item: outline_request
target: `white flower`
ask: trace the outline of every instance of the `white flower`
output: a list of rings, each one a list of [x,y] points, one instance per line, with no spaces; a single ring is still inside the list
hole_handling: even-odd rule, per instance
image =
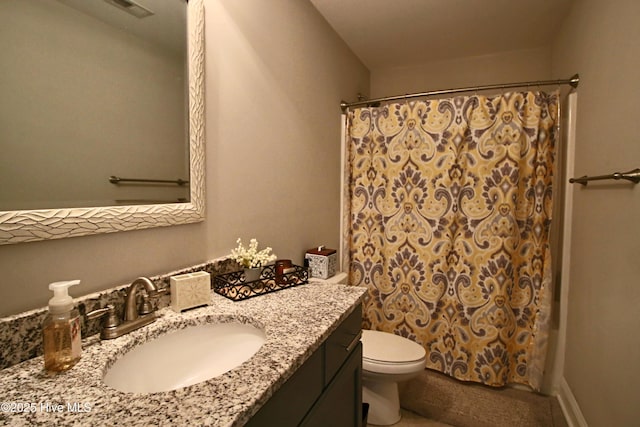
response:
[[[260,267],[276,260],[277,256],[274,254],[269,255],[272,249],[270,246],[258,252],[258,243],[255,238],[250,240],[249,248],[245,248],[242,243],[241,238],[237,238],[238,247],[232,250],[230,256],[239,264],[246,268],[255,268]]]

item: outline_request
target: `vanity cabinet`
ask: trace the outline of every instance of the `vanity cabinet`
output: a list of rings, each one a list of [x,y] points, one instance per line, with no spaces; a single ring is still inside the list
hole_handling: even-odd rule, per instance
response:
[[[250,420],[246,425],[251,427],[294,426],[317,427],[335,426],[346,427],[362,427],[362,345],[360,341],[362,318],[362,309],[360,304],[338,327],[314,353]]]

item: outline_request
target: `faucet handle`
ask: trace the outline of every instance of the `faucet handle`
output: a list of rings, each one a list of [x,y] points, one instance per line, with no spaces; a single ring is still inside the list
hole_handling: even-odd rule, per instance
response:
[[[114,305],[110,304],[105,307],[100,309],[94,310],[86,314],[87,319],[91,320],[99,318],[107,314],[107,317],[103,323],[105,329],[108,328],[114,328],[120,324],[119,320],[116,315]]]
[[[162,295],[171,293],[169,288],[165,288],[154,291],[148,292],[143,297],[142,304],[138,314],[145,315],[155,311],[156,307],[155,306],[157,303],[157,299],[161,297]]]
[[[170,294],[170,288],[168,287],[164,287],[166,288],[159,289],[153,292],[149,295],[152,298],[158,298],[166,294]]]

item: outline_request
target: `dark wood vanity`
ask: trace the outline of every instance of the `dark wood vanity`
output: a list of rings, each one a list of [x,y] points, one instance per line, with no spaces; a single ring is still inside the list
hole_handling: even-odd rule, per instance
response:
[[[246,425],[251,427],[294,426],[319,427],[335,426],[346,427],[362,427],[362,345],[359,340],[361,332],[362,318],[362,308],[359,304],[355,309],[311,356],[283,385]]]

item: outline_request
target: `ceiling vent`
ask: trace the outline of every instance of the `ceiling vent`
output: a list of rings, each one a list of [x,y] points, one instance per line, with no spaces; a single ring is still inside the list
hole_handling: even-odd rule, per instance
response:
[[[152,15],[155,13],[150,10],[131,0],[103,0],[106,2],[138,18],[144,18]]]

